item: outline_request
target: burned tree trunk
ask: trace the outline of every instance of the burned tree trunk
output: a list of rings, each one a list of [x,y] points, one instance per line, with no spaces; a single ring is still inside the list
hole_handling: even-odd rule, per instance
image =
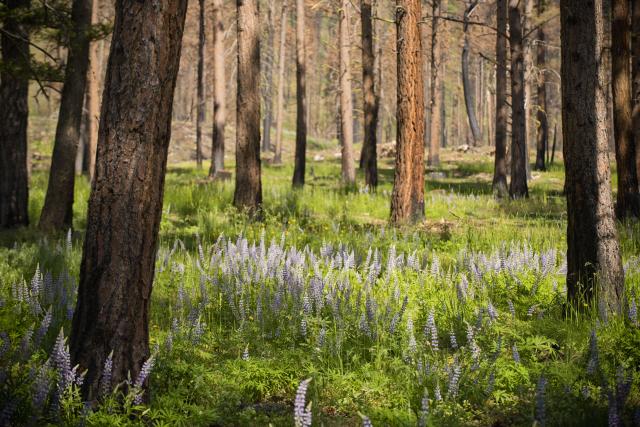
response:
[[[633,97],[632,122],[636,161],[636,173],[637,179],[640,185],[640,1],[632,1],[632,31],[633,35],[632,44],[632,74],[633,84],[632,82]]]
[[[237,0],[237,17],[238,39],[237,69],[236,144],[236,174],[234,198],[234,206],[256,213],[260,209],[262,202],[260,149],[260,68],[259,13],[258,0]]]
[[[265,111],[263,120],[262,151],[267,153],[271,148],[271,130],[273,118],[273,78],[275,42],[275,0],[270,0],[268,8],[268,27],[267,46],[263,55],[265,59],[264,68],[266,76],[266,83],[263,91],[264,95],[264,101]]]
[[[74,0],[72,7],[72,19],[74,28],[70,42],[68,58],[65,74],[65,81],[63,87],[47,191],[39,223],[39,228],[47,230],[58,230],[67,229],[72,226],[75,177],[75,162],[80,136],[80,129],[83,113],[84,97],[89,56],[89,30],[91,25],[92,7],[92,0]]]
[[[507,140],[508,109],[507,100],[507,39],[506,35],[507,29],[507,4],[508,0],[497,0],[497,22],[498,32],[496,42],[496,94],[495,137],[495,159],[493,183],[493,191],[496,196],[501,198],[508,196],[507,183],[507,160],[506,156]]]
[[[205,100],[205,90],[204,86],[205,82],[204,69],[204,62],[205,40],[206,36],[205,29],[205,0],[199,0],[199,29],[198,52],[197,79],[197,106],[196,129],[196,162],[198,169],[202,168],[203,155],[202,152],[202,128],[204,124],[206,111]]]
[[[187,4],[187,0],[163,0],[160,7],[152,2],[117,0],[115,7],[115,21],[104,92],[95,177],[89,202],[87,229],[81,265],[77,304],[73,318],[70,342],[72,362],[87,371],[83,386],[83,400],[92,401],[98,397],[105,360],[112,351],[111,385],[123,383],[130,376],[135,380],[149,355],[149,310],[162,206],[164,179],[170,135],[173,94],[179,64],[181,41]]]
[[[340,84],[340,101],[342,144],[342,179],[345,184],[352,185],[355,183],[355,168],[353,160],[353,119],[351,77],[350,64],[349,10],[350,5],[347,0],[342,0],[339,21],[339,62]]]
[[[548,150],[548,127],[547,108],[546,85],[546,58],[545,35],[544,27],[541,23],[537,31],[538,39],[536,55],[536,59],[538,71],[537,88],[537,109],[536,116],[538,123],[537,129],[536,150],[536,158],[535,169],[539,171],[546,171],[545,159],[545,155]],[[544,13],[546,0],[537,0],[537,11],[539,18]]]
[[[624,276],[614,216],[611,188],[608,147],[606,72],[602,57],[604,50],[603,0],[586,1],[580,0],[561,0],[562,112],[563,133],[566,168],[566,187],[568,216],[567,237],[567,282],[568,300],[575,307],[579,307],[597,297],[599,310],[602,315],[622,312],[624,293]]]
[[[526,125],[524,79],[524,57],[520,7],[519,6],[520,0],[509,0],[509,16],[511,59],[512,129],[511,160],[511,179],[509,191],[510,197],[514,199],[528,197],[526,139]]]
[[[469,60],[470,50],[468,34],[469,24],[469,20],[471,15],[478,4],[478,0],[469,1],[464,13],[464,41],[461,64],[462,68],[462,77],[464,94],[466,109],[473,139],[473,145],[476,146],[482,142],[482,134],[476,116],[474,96],[473,97],[474,90],[471,83],[469,72]]]
[[[296,120],[296,132],[295,161],[293,178],[292,182],[294,187],[303,187],[305,179],[306,153],[307,124],[306,121],[306,110],[307,106],[306,93],[306,60],[305,37],[305,9],[304,0],[296,0],[296,97],[297,101]]]
[[[0,42],[3,66],[0,70],[0,229],[11,228],[28,225],[28,180],[27,139],[29,68],[29,33],[25,25],[11,18],[11,14],[29,8],[30,0],[11,0],[4,3],[10,16],[4,21],[4,31],[0,35]]]
[[[442,133],[441,129],[444,121],[443,112],[443,99],[446,56],[446,50],[443,45],[446,39],[446,21],[439,16],[447,10],[447,0],[434,0],[432,10],[433,14],[432,21],[432,42],[431,63],[430,67],[431,75],[430,111],[431,115],[429,145],[428,160],[428,164],[432,166],[439,166],[440,162],[439,154],[442,143]]]
[[[395,164],[395,173],[391,204],[391,221],[395,224],[418,221],[424,218],[424,145],[423,141],[424,125],[424,97],[422,71],[422,51],[419,25],[421,9],[420,0],[396,0],[397,51],[397,148]]]
[[[364,136],[361,163],[364,170],[365,180],[365,184],[371,189],[375,189],[378,184],[377,157],[377,135],[379,104],[379,99],[374,82],[375,77],[374,75],[375,57],[373,39],[372,0],[361,0],[360,4],[361,14],[362,50],[362,56],[364,112]]]
[[[223,7],[222,0],[213,0],[213,56],[213,121],[211,163],[209,177],[214,178],[224,170],[225,134],[226,114],[226,92],[225,69],[224,34]]]
[[[283,0],[281,15],[279,58],[278,69],[278,81],[276,115],[276,144],[274,156],[274,164],[282,164],[282,137],[284,114],[284,98],[286,47],[287,13],[287,0]]]

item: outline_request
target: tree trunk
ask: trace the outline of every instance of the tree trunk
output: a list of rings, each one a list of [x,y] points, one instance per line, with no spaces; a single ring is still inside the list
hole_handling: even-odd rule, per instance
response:
[[[430,108],[431,114],[428,161],[428,165],[439,167],[440,161],[439,155],[442,144],[442,135],[441,128],[443,124],[442,106],[443,98],[444,81],[446,62],[446,50],[443,45],[446,39],[446,21],[439,16],[447,10],[447,0],[433,0],[432,16],[432,39],[431,66],[430,64],[431,76]]]
[[[206,117],[205,90],[204,86],[205,82],[204,68],[205,42],[206,37],[205,28],[205,0],[199,0],[199,29],[198,52],[197,79],[197,107],[196,130],[196,161],[198,169],[202,168],[203,155],[202,152],[202,129]]]
[[[632,118],[633,136],[635,149],[636,165],[636,173],[637,179],[640,185],[640,1],[634,0],[632,3],[632,32],[633,36],[632,41],[632,79],[633,101]]]
[[[213,120],[211,164],[209,174],[210,178],[215,178],[220,172],[224,170],[224,165],[226,110],[226,90],[225,67],[224,31],[223,10],[223,5],[222,0],[214,0],[213,3],[213,52],[214,56],[213,65]]]
[[[568,218],[567,237],[567,279],[568,300],[577,308],[597,297],[600,315],[622,312],[624,296],[624,275],[615,223],[612,199],[608,150],[606,90],[606,72],[602,56],[604,35],[603,0],[595,0],[588,2],[581,0],[561,0],[562,116],[564,147],[567,179],[566,184]]]
[[[238,44],[237,64],[238,70],[237,74],[236,141],[236,175],[234,199],[234,206],[256,213],[260,209],[262,202],[260,149],[260,50],[259,11],[258,0],[237,0],[237,12]]]
[[[99,42],[95,41],[90,43],[89,52],[89,60],[87,78],[87,84],[85,97],[86,101],[87,113],[86,127],[87,141],[85,156],[87,160],[87,169],[90,181],[93,182],[95,173],[95,166],[98,136],[98,128],[100,115],[99,90],[102,77],[101,59],[99,53]],[[92,24],[97,24],[99,19],[98,15],[100,3],[100,0],[92,0],[92,13],[91,20]]]
[[[495,161],[493,183],[493,191],[496,196],[501,198],[506,197],[508,193],[507,186],[507,161],[506,156],[508,116],[507,93],[507,39],[506,35],[507,29],[507,4],[508,0],[497,0],[497,24],[498,30],[496,42],[496,97],[495,106],[496,110],[495,119]]]
[[[545,159],[545,155],[547,150],[548,140],[547,98],[546,95],[546,58],[545,35],[544,26],[540,25],[538,29],[537,60],[538,75],[537,84],[537,105],[536,114],[538,123],[537,130],[536,157],[535,170],[542,171],[546,170]],[[545,10],[545,4],[546,0],[537,0],[537,11],[538,17],[542,16]]]
[[[423,141],[424,123],[424,98],[422,68],[422,52],[419,25],[421,10],[420,0],[396,0],[397,51],[397,142],[394,183],[391,204],[391,221],[395,224],[418,221],[424,219],[424,145]]]
[[[534,65],[533,60],[533,45],[532,40],[534,34],[531,29],[534,0],[524,0],[524,14],[522,15],[523,53],[524,85],[525,109],[525,135],[524,146],[526,173],[527,180],[532,179],[531,170],[531,163],[529,160],[529,149],[530,143],[533,139],[532,117],[533,91],[533,77],[532,79]]]
[[[515,199],[524,197],[528,197],[527,171],[525,103],[524,58],[521,17],[519,6],[520,0],[509,0],[509,16],[511,59],[512,134],[511,161],[511,179],[509,191],[510,197]]]
[[[373,39],[372,0],[361,0],[360,4],[361,14],[362,53],[363,88],[364,132],[364,136],[361,160],[362,166],[364,169],[365,185],[374,191],[378,184],[377,159],[377,135],[379,104],[379,100],[374,83],[375,75],[374,76],[375,57]]]
[[[163,0],[161,6],[152,2],[118,0],[115,6],[115,20],[104,92],[95,177],[89,202],[87,229],[81,265],[77,304],[73,319],[70,341],[72,362],[87,372],[82,389],[83,401],[93,401],[98,397],[105,359],[113,351],[111,384],[121,384],[129,378],[137,378],[143,364],[149,357],[149,310],[162,207],[164,180],[170,136],[173,95],[179,63],[182,34],[187,5],[187,0]]]
[[[305,9],[304,0],[296,0],[296,97],[297,101],[296,122],[296,134],[295,161],[293,178],[292,182],[294,187],[303,187],[305,179],[306,153],[307,124],[306,119],[306,66],[305,31]]]
[[[280,40],[279,52],[278,75],[277,104],[276,111],[277,115],[276,120],[276,144],[274,158],[274,164],[282,164],[282,138],[284,115],[284,96],[285,74],[286,48],[287,18],[287,0],[283,0],[281,15]]]
[[[274,45],[275,41],[275,0],[270,0],[268,10],[268,30],[267,44],[264,67],[266,78],[266,82],[264,90],[264,100],[265,112],[263,120],[262,151],[266,152],[271,150],[271,134],[273,102],[273,71],[274,53],[275,49]]]
[[[29,31],[25,25],[12,19],[10,15],[20,9],[29,9],[30,0],[9,0],[3,3],[10,13],[4,21],[4,30],[0,35],[0,41],[3,67],[0,68],[0,229],[5,229],[28,225],[28,184],[27,133],[28,111],[28,77],[29,63],[24,59],[29,58]],[[8,33],[18,35],[19,39],[9,36]]]
[[[82,119],[90,40],[88,32],[91,25],[92,7],[91,0],[74,0],[72,8],[72,19],[74,28],[70,42],[69,51],[61,100],[47,191],[39,223],[39,228],[47,230],[58,230],[67,229],[72,226],[75,176],[75,162],[80,134],[80,128]]]
[[[339,19],[339,62],[340,84],[340,103],[341,119],[342,141],[342,179],[344,184],[351,185],[355,184],[355,168],[353,156],[353,116],[350,63],[349,12],[349,5],[348,0],[342,0]]]
[[[482,134],[477,121],[473,92],[474,93],[469,74],[469,61],[470,49],[468,35],[468,23],[471,15],[478,3],[478,0],[470,0],[464,14],[464,41],[461,64],[462,68],[462,75],[464,95],[466,108],[473,139],[473,145],[476,146],[482,142]]]
[[[616,215],[620,219],[640,216],[640,198],[636,168],[636,149],[632,133],[632,111],[630,61],[631,40],[630,27],[630,7],[628,0],[612,0],[612,50],[611,54],[612,62],[612,88],[614,113],[613,113],[615,148],[618,178],[617,189]]]

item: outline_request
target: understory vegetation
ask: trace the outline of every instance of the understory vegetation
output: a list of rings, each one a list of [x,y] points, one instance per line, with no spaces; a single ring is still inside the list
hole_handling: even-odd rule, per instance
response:
[[[81,402],[78,385],[84,375],[71,367],[66,340],[74,310],[89,187],[83,179],[76,187],[74,232],[52,237],[30,228],[0,233],[0,425],[62,424],[67,425],[309,425],[480,425],[640,425],[640,330],[636,313],[640,295],[640,226],[636,223],[618,224],[626,273],[626,306],[625,317],[598,321],[597,308],[585,305],[579,312],[566,306],[565,280],[566,224],[562,169],[557,166],[532,180],[530,200],[496,201],[491,194],[492,163],[476,155],[449,161],[435,173],[427,175],[426,221],[412,228],[393,228],[388,225],[392,170],[383,163],[378,192],[341,187],[339,162],[315,162],[304,191],[290,190],[291,167],[264,166],[264,212],[259,222],[232,208],[233,182],[207,181],[205,172],[187,164],[170,167],[167,178],[150,318],[151,357],[140,377],[131,379],[129,385],[104,383],[101,401],[92,407]],[[35,219],[42,206],[47,177],[41,172],[33,172],[30,213]],[[149,395],[141,391],[147,374],[150,381]]]

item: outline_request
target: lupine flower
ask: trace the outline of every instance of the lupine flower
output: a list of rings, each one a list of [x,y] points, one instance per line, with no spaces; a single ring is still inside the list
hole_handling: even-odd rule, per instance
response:
[[[511,314],[513,319],[517,318],[516,317],[516,314],[514,305],[512,301],[510,300],[508,300],[508,304],[509,310]]]
[[[35,409],[40,412],[44,409],[45,401],[50,391],[49,363],[48,361],[38,369],[38,373],[34,382],[33,387],[32,402]]]
[[[608,412],[608,427],[621,427],[621,422],[618,411],[614,394],[611,390],[607,391],[609,405]]]
[[[241,357],[243,361],[248,361],[249,359],[249,353],[248,346],[247,344],[243,352]]]
[[[373,425],[371,421],[367,416],[363,415],[361,415],[362,421],[362,427],[373,427]]]
[[[427,323],[425,327],[425,335],[431,340],[430,345],[433,351],[438,351],[439,349],[438,337],[438,333],[435,321],[435,313],[433,309],[432,309],[427,320]]]
[[[528,317],[532,317],[538,305],[534,304],[528,309],[527,314]]]
[[[455,333],[453,329],[451,329],[450,334],[450,339],[451,347],[454,349],[458,349],[458,345]]]
[[[415,353],[417,349],[417,344],[414,333],[414,327],[413,322],[411,317],[410,316],[407,320],[407,332],[409,336],[409,345],[408,343],[410,353]]]
[[[306,395],[308,386],[311,380],[311,377],[301,382],[298,387],[294,404],[294,419],[296,427],[310,427],[312,422],[311,403],[307,406],[306,403]]]
[[[46,334],[52,322],[52,308],[50,307],[45,314],[37,331],[34,344],[36,348],[39,347],[42,340]]]
[[[306,338],[307,334],[307,322],[305,318],[303,317],[301,321],[300,331],[303,338]]]
[[[496,371],[492,370],[489,375],[486,391],[487,394],[491,394],[493,391],[495,383],[495,372]]]
[[[12,417],[18,405],[18,399],[12,398],[5,402],[4,406],[0,412],[0,425],[9,425]]]
[[[456,359],[454,363],[452,370],[450,374],[449,382],[448,387],[448,398],[453,400],[457,396],[458,392],[459,381],[461,373],[461,367]]]
[[[632,324],[637,326],[638,325],[637,312],[637,307],[635,298],[631,298],[630,300],[629,313],[629,318]]]
[[[518,364],[521,362],[520,357],[516,344],[514,342],[512,349],[513,360]]]
[[[319,333],[317,340],[317,347],[319,348],[323,348],[325,343],[326,333],[327,335],[327,330],[323,327],[322,327]]]
[[[141,405],[144,392],[142,388],[144,384],[151,372],[153,368],[154,362],[154,357],[152,354],[144,363],[134,383],[135,396],[134,399],[134,404]]]
[[[590,337],[589,360],[587,366],[587,374],[591,375],[595,374],[599,367],[599,355],[597,343],[597,338],[595,330],[592,330]]]
[[[492,322],[498,319],[498,313],[497,311],[491,302],[492,301],[489,301],[487,309],[488,314]]]
[[[111,351],[104,363],[101,381],[100,384],[100,393],[102,397],[108,395],[111,391],[111,385],[113,362],[113,351]]]
[[[0,358],[4,356],[4,354],[6,354],[10,348],[11,342],[9,336],[6,332],[2,331],[4,332],[0,332],[0,341],[1,339],[2,343],[0,346]]]
[[[429,408],[428,388],[425,388],[423,397],[422,398],[421,403],[421,407],[419,423],[419,427],[426,427],[427,423],[427,419]]]
[[[436,401],[442,401],[442,397],[439,383],[437,383],[434,392],[434,396]]]
[[[544,426],[546,422],[545,399],[545,390],[547,382],[546,378],[543,376],[541,376],[537,384],[536,391],[536,401],[535,414],[534,418],[541,427],[545,427]]]

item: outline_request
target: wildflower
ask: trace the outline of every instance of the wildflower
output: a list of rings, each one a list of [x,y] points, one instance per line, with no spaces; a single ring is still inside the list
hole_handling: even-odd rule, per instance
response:
[[[243,352],[241,357],[243,361],[248,361],[249,359],[249,355],[248,344],[247,344]]]
[[[512,349],[513,360],[514,360],[516,364],[519,364],[521,362],[520,357],[516,344],[514,342]]]
[[[635,298],[631,298],[630,300],[629,313],[629,318],[632,324],[637,326],[638,325],[637,312],[637,307]]]
[[[427,425],[427,419],[429,408],[428,388],[425,388],[423,397],[422,398],[421,403],[421,407],[419,423],[419,427],[426,427]]]
[[[491,321],[495,321],[498,317],[498,313],[497,311],[491,302],[492,301],[489,301],[487,309],[488,314],[491,320]]]
[[[434,392],[434,396],[436,401],[442,401],[442,397],[439,383],[437,383]]]
[[[111,392],[111,383],[113,364],[113,351],[111,351],[104,363],[101,381],[100,384],[100,393],[103,397],[107,395]]]
[[[461,368],[460,364],[456,360],[450,375],[448,389],[448,398],[453,400],[457,396],[458,392],[459,381],[461,373]]]
[[[373,427],[373,425],[370,419],[365,415],[362,415],[361,413],[362,423],[362,427]]]
[[[10,347],[11,343],[9,336],[6,332],[2,331],[4,332],[0,332],[0,340],[2,340],[2,345],[0,345],[0,358],[6,353],[7,353]]]
[[[301,327],[300,325],[301,334],[303,338],[306,338],[307,334],[307,322],[305,318],[303,317],[301,321]]]
[[[488,382],[486,389],[486,393],[490,395],[493,391],[495,383],[495,371],[492,370],[489,375]]]
[[[323,327],[322,327],[319,333],[317,340],[317,347],[319,348],[323,348],[324,346],[327,330]]]
[[[152,355],[145,361],[135,381],[134,385],[134,389],[136,392],[134,400],[134,404],[138,405],[142,404],[142,399],[144,392],[142,389],[143,385],[147,379],[153,368],[154,362],[154,356]]]
[[[508,300],[508,304],[509,310],[511,314],[513,319],[515,320],[516,316],[515,308],[513,302],[510,300]]]
[[[451,347],[454,349],[458,349],[458,345],[455,333],[453,329],[450,332],[450,339]]]
[[[430,336],[431,340],[430,343],[431,347],[434,351],[438,351],[439,349],[438,337],[438,333],[435,321],[435,313],[433,309],[432,309],[427,320],[427,323],[425,327],[425,335],[429,338]]]
[[[298,387],[294,404],[294,419],[296,427],[310,427],[312,419],[311,407],[311,403],[306,407],[306,395],[308,386],[311,380],[311,377],[301,382]]]
[[[410,353],[415,353],[417,349],[417,344],[414,333],[414,327],[413,322],[411,317],[410,316],[407,320],[407,332],[409,336],[409,349]]]
[[[597,343],[597,338],[595,330],[592,330],[590,337],[589,360],[587,366],[587,374],[592,375],[598,370],[599,366],[599,355]]]
[[[543,376],[541,376],[537,384],[536,391],[536,402],[534,420],[542,427],[546,424],[545,400],[545,390],[547,382],[546,378]]]

